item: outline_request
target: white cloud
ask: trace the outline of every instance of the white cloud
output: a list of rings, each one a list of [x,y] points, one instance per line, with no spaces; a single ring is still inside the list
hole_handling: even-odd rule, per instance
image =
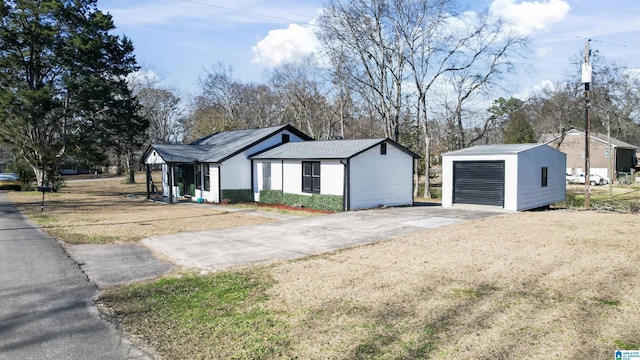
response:
[[[271,30],[266,37],[257,43],[252,49],[256,57],[251,61],[270,67],[274,67],[289,62],[295,62],[315,53],[319,47],[319,42],[313,30],[310,26],[301,26],[296,24],[292,24],[286,29]]]
[[[546,89],[553,90],[551,91],[555,90],[555,84],[550,80],[542,80],[537,84],[532,87],[533,92],[539,92]]]
[[[102,10],[111,13],[119,26],[141,27],[152,26],[175,26],[192,28],[196,26],[200,28],[218,28],[232,24],[242,24],[289,23],[283,19],[290,19],[304,21],[317,10],[315,6],[306,4],[274,4],[258,0],[221,0],[217,1],[163,0],[138,0],[134,1],[112,0],[101,6]]]
[[[504,19],[515,26],[518,31],[524,35],[529,35],[536,30],[544,30],[550,25],[558,22],[564,19],[568,14],[571,9],[568,3],[564,0],[525,1],[519,4],[514,0],[494,0],[490,7],[490,11],[493,15],[498,16]]]
[[[133,88],[146,87],[155,85],[159,83],[164,79],[153,70],[141,69],[140,70],[130,73],[126,76],[126,81],[132,89]]]
[[[530,87],[524,89],[520,92],[513,95],[513,97],[526,101],[528,99],[533,95],[543,92],[546,89],[553,91],[557,88],[554,82],[550,80],[542,80],[535,84]]]

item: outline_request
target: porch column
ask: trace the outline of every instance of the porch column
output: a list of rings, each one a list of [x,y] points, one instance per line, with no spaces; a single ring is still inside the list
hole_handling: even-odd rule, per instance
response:
[[[205,202],[204,199],[203,192],[204,190],[204,168],[205,164],[200,164],[200,198],[202,198],[203,199],[203,203]],[[207,165],[208,167],[208,164]]]
[[[173,204],[173,190],[174,178],[173,180],[174,174],[174,169],[173,164],[167,164],[169,172],[168,176],[169,194],[169,204]]]

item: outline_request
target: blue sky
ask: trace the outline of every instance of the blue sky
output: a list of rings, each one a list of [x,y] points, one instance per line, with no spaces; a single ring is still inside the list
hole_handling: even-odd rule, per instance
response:
[[[266,70],[284,61],[294,61],[312,51],[317,45],[310,23],[316,18],[323,4],[323,0],[270,0],[98,0],[98,7],[103,11],[111,13],[117,28],[116,33],[126,35],[133,41],[138,62],[164,77],[164,85],[175,88],[185,96],[198,94],[198,77],[205,75],[205,70],[220,61],[233,66],[235,79],[246,82],[263,82]],[[519,27],[532,38],[530,68],[511,80],[513,87],[506,96],[524,96],[548,82],[561,80],[571,67],[569,58],[583,49],[587,38],[592,38],[591,47],[609,60],[625,66],[630,70],[640,71],[640,0],[464,0],[461,4],[471,12],[487,9],[508,19]]]

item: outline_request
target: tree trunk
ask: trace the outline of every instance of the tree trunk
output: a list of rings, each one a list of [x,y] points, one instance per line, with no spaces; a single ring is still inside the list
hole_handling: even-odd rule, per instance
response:
[[[45,172],[41,168],[32,165],[31,167],[33,171],[36,178],[36,186],[45,186],[44,182],[45,180]]]
[[[135,174],[133,162],[134,162],[133,155],[131,151],[129,150],[125,156],[126,156],[125,163],[125,170],[126,174],[125,183],[130,184],[135,184]]]
[[[423,127],[423,132],[425,143],[425,184],[423,192],[423,198],[431,199],[430,186],[430,146],[431,140],[428,134],[426,122]]]

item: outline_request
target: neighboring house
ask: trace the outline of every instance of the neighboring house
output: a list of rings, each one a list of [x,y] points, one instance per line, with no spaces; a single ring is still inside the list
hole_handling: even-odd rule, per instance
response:
[[[314,141],[284,144],[250,157],[253,161],[254,185],[255,199],[261,202],[278,202],[300,204],[307,202],[314,203],[314,197],[319,196],[317,202],[329,203],[328,207],[337,210],[350,210],[388,206],[413,205],[413,160],[420,157],[390,139],[364,139],[353,140]]]
[[[152,166],[162,166],[162,195],[172,202],[182,199],[217,203],[255,201],[329,208],[335,210],[345,210],[381,206],[410,205],[413,201],[412,195],[413,159],[418,156],[389,139],[316,141],[290,125],[269,128],[229,131],[214,134],[187,145],[150,145],[141,158],[147,169],[147,186],[148,194],[153,191],[149,174]]]
[[[564,200],[566,195],[566,179],[565,174],[566,154],[544,144],[507,144],[502,145],[480,145],[443,154],[442,173],[443,177],[442,194],[442,207],[451,207],[457,204],[466,204],[494,206],[514,211],[522,211],[546,206]]]
[[[589,146],[590,172],[611,179],[615,180],[618,172],[629,172],[634,168],[637,163],[636,152],[637,147],[611,137],[611,144],[613,157],[609,157],[609,144],[607,135],[592,132],[590,138]],[[566,174],[576,175],[582,173],[585,165],[585,133],[576,129],[572,129],[566,133],[562,142],[558,147],[561,136],[545,135],[540,142],[553,146],[567,155]],[[613,169],[613,174],[609,174],[609,169],[610,163]]]

